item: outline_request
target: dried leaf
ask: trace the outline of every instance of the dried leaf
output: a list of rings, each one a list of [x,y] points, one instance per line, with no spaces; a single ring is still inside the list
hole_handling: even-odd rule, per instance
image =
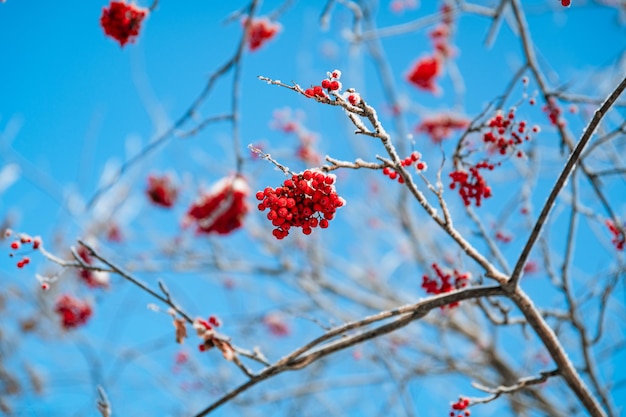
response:
[[[174,326],[176,330],[176,342],[180,344],[184,342],[184,341],[187,336],[187,332],[184,319],[179,318],[175,318],[173,322]]]

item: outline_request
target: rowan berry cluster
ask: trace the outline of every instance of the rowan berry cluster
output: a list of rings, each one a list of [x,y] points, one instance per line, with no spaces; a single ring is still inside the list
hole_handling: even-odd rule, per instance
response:
[[[11,242],[10,247],[12,251],[16,251],[21,249],[36,250],[41,246],[42,242],[41,237],[32,237],[24,233],[21,233],[16,235],[14,240]],[[30,259],[27,255],[22,255],[21,259],[16,263],[17,268],[22,268],[30,263]],[[4,233],[4,238],[9,238],[13,235],[13,231],[7,228]],[[10,258],[14,258],[16,254],[14,252],[10,252],[9,255]],[[24,245],[30,245],[30,248],[25,248]]]
[[[416,126],[415,131],[419,133],[424,133],[430,136],[434,143],[440,143],[445,139],[451,136],[453,130],[459,130],[467,128],[469,125],[470,121],[464,117],[453,114],[440,114],[425,118]]]
[[[421,155],[419,152],[415,151],[412,154],[400,162],[403,167],[408,167],[413,165],[417,171],[424,171],[427,167],[426,162],[420,161]],[[388,177],[392,180],[397,180],[400,184],[404,183],[404,180],[394,168],[390,167],[384,167],[382,171],[384,175]]]
[[[423,275],[422,288],[429,294],[433,294],[433,295],[451,292],[456,289],[464,288],[467,284],[469,279],[469,273],[460,274],[457,270],[453,270],[452,273],[445,273],[437,263],[432,263],[432,267],[436,274],[435,278],[430,278],[427,274]],[[454,302],[447,305],[448,308],[452,309],[458,306],[460,302]],[[442,309],[446,307],[444,305]]]
[[[285,180],[282,187],[273,188],[269,187],[256,193],[256,199],[262,202],[257,206],[260,211],[269,210],[267,217],[275,228],[272,233],[278,240],[286,237],[292,227],[300,227],[304,235],[310,235],[314,227],[327,228],[337,209],[346,203],[336,192],[333,184],[335,180],[334,176],[308,170],[300,174],[294,175],[289,179]]]
[[[178,190],[172,179],[166,175],[160,176],[150,175],[148,178],[148,183],[146,193],[151,202],[158,206],[169,208],[173,206],[178,196]]]
[[[107,288],[110,280],[109,273],[104,271],[99,271],[83,268],[78,269],[78,277],[90,288]],[[89,251],[83,246],[79,246],[76,252],[85,265],[94,265],[94,260]]]
[[[149,10],[135,6],[134,4],[128,4],[122,1],[111,1],[108,8],[103,8],[103,12],[100,21],[100,23],[106,34],[119,42],[122,47],[129,42],[133,42],[138,35],[142,21],[146,16]]]
[[[506,244],[511,242],[513,238],[511,235],[499,230],[498,230],[495,235],[495,239],[501,242]]]
[[[496,152],[503,155],[515,153],[517,157],[522,157],[525,153],[516,147],[531,139],[530,134],[539,132],[539,126],[534,126],[530,129],[525,120],[515,121],[516,116],[515,109],[511,108],[505,117],[502,111],[498,110],[494,116],[487,122],[487,126],[488,130],[483,134],[483,141],[487,146],[489,151]]]
[[[449,174],[452,180],[449,188],[453,190],[458,187],[459,193],[465,205],[468,206],[471,204],[471,200],[473,199],[477,207],[481,206],[482,199],[491,197],[492,195],[491,189],[479,171],[479,170],[484,169],[493,170],[495,165],[486,161],[482,161],[473,166],[469,166],[468,170],[462,169],[454,171]]]
[[[439,90],[435,79],[443,73],[443,66],[445,61],[454,55],[454,49],[450,44],[450,39],[452,31],[453,17],[452,10],[449,5],[445,4],[441,7],[442,18],[441,22],[430,32],[430,37],[433,43],[433,54],[419,58],[409,71],[407,75],[407,80],[417,88],[435,93]]]
[[[441,59],[436,53],[435,55],[422,57],[416,62],[410,70],[407,76],[407,80],[418,88],[435,93],[439,90],[435,83],[436,79],[443,71],[443,64]]]
[[[60,317],[62,326],[67,330],[75,328],[85,324],[92,315],[92,309],[89,303],[78,299],[66,294],[60,296],[56,302],[55,311]]]
[[[612,241],[611,241],[617,250],[624,250],[626,243],[626,236],[623,231],[619,229],[613,221],[609,219],[610,220],[606,220],[605,224],[609,229],[610,232],[613,236]],[[626,225],[623,226],[626,227]]]
[[[542,108],[543,112],[547,115],[549,120],[552,125],[557,126],[557,125],[562,127],[566,124],[565,120],[561,118],[562,111],[554,98],[549,98],[546,105]]]
[[[245,179],[240,175],[224,178],[219,181],[207,192],[194,202],[188,211],[184,221],[186,223],[196,223],[198,233],[209,233],[228,234],[241,227],[243,223],[243,219],[249,210],[246,198],[250,194],[250,189]]]
[[[335,70],[327,73],[328,76],[329,77],[321,81],[321,85],[316,85],[312,87],[305,90],[305,94],[310,97],[328,98],[327,92],[335,91],[337,92],[341,90],[342,86],[341,82],[339,80],[341,76],[341,71]]]
[[[459,397],[459,400],[451,405],[451,410],[449,414],[450,417],[469,417],[472,413],[466,408],[469,406],[470,402],[468,398]]]
[[[281,29],[281,25],[275,22],[270,21],[267,17],[253,19],[250,25],[247,37],[248,48],[252,51],[259,49],[263,44],[274,37]],[[247,19],[243,19],[242,23],[244,26],[247,22]]]
[[[561,5],[564,7],[569,7],[571,4],[571,0],[561,0]]]

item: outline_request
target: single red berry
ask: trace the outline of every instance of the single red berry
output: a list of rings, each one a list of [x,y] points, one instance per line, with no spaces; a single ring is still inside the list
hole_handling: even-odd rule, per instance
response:
[[[20,245],[21,244],[17,241],[15,241],[11,243],[11,248],[15,250],[19,249]]]

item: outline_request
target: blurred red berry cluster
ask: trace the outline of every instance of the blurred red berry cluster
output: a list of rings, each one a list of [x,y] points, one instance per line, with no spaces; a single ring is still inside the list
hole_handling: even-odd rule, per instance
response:
[[[192,205],[188,211],[186,217],[186,222],[194,222],[197,227],[197,231],[201,233],[208,233],[227,234],[241,227],[243,223],[243,219],[249,210],[246,198],[250,192],[249,186],[244,178],[239,175],[224,178],[217,182],[210,190],[199,197]]]
[[[617,250],[624,250],[626,243],[626,236],[623,231],[619,229],[613,221],[609,219],[605,223],[609,230],[613,236],[612,241]]]
[[[83,301],[66,294],[59,297],[56,303],[55,311],[60,316],[62,325],[66,330],[75,328],[85,324],[92,315],[92,307],[85,301]]]
[[[251,21],[247,38],[248,47],[252,51],[259,49],[263,44],[274,37],[279,31],[281,27],[280,24],[271,21],[267,18],[263,17],[264,18],[258,18]],[[247,22],[245,18],[242,22],[244,26]]]
[[[133,4],[128,4],[124,2],[112,1],[108,8],[103,8],[103,12],[100,21],[102,27],[107,35],[118,41],[122,47],[129,42],[133,43],[137,35],[138,36],[142,21],[147,16],[148,10],[137,6]]]
[[[152,203],[158,206],[169,208],[174,205],[178,195],[178,190],[172,179],[166,175],[161,176],[151,175],[148,178],[148,185],[146,191],[146,193]]]
[[[450,136],[454,130],[459,130],[467,128],[469,125],[469,120],[461,116],[450,114],[446,114],[444,113],[425,118],[416,126],[415,131],[419,133],[424,133],[430,136],[434,143],[439,143]]]

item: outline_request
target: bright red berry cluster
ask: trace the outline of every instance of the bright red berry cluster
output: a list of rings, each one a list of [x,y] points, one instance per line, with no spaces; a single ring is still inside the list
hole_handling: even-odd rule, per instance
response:
[[[427,274],[423,275],[422,288],[429,294],[433,294],[433,295],[451,292],[456,289],[460,289],[465,287],[469,278],[469,273],[460,274],[457,270],[453,270],[452,274],[444,272],[438,264],[434,263],[433,262],[432,267],[436,274],[436,278],[430,278]],[[447,305],[448,308],[454,308],[458,306],[460,302],[455,302]]]
[[[467,409],[470,403],[468,398],[459,397],[459,400],[451,405],[451,410],[449,414],[450,417],[469,417],[471,414],[470,410]]]
[[[605,224],[609,229],[609,230],[613,236],[612,241],[617,250],[624,250],[626,243],[626,236],[623,231],[618,228],[613,221],[609,219],[610,220],[606,220]],[[623,226],[626,227],[626,225]]]
[[[281,28],[280,24],[270,21],[267,17],[253,19],[250,25],[247,40],[248,46],[251,51],[254,51],[258,49],[267,41],[271,39],[279,32]],[[244,19],[242,24],[246,25],[246,19]]]
[[[162,207],[169,208],[173,206],[178,196],[178,190],[172,179],[166,175],[160,176],[150,175],[148,178],[148,185],[146,191],[146,193],[151,202]]]
[[[334,216],[337,208],[341,207],[346,203],[336,192],[333,184],[335,180],[333,175],[326,175],[320,172],[306,170],[301,174],[295,175],[284,181],[283,186],[275,189],[268,187],[256,193],[256,199],[262,202],[257,206],[260,211],[269,210],[267,217],[275,228],[272,234],[278,239],[282,239],[288,235],[291,227],[300,227],[305,235],[309,235],[314,227],[327,228]]]
[[[561,0],[561,5],[564,7],[569,7],[571,4],[571,0]]]
[[[524,156],[523,152],[516,147],[531,139],[531,130],[534,134],[539,131],[539,126],[528,128],[526,120],[516,121],[515,109],[511,108],[505,118],[502,111],[498,110],[494,116],[487,122],[488,131],[483,134],[483,140],[487,146],[489,151],[497,152],[502,155],[515,153],[518,158]]]
[[[56,302],[55,311],[60,317],[63,328],[68,329],[72,329],[85,324],[92,315],[92,307],[85,301],[80,300],[69,295],[66,294],[61,296]]]
[[[470,166],[468,170],[460,169],[449,174],[452,180],[449,188],[454,190],[458,186],[460,196],[466,206],[470,206],[472,198],[474,201],[476,206],[479,207],[483,198],[488,198],[492,196],[491,189],[479,171],[481,169],[485,169],[494,170],[494,165],[488,162],[484,161],[478,163],[474,166]]]
[[[327,92],[336,91],[341,91],[342,85],[339,80],[341,76],[341,71],[337,70],[328,73],[328,78],[321,81],[321,85],[317,85],[312,87],[305,90],[305,94],[310,97],[328,98]]]
[[[435,55],[422,57],[412,67],[407,76],[408,81],[417,87],[421,89],[435,93],[438,89],[435,83],[437,77],[442,73],[443,65],[441,58],[436,53]]]
[[[440,143],[445,139],[451,136],[453,130],[459,130],[467,128],[469,125],[470,121],[464,117],[452,114],[441,114],[425,118],[416,126],[415,131],[419,133],[424,133],[430,136],[434,143]]]
[[[419,152],[415,151],[412,154],[400,162],[403,167],[408,167],[414,165],[417,171],[424,171],[427,167],[426,162],[420,161],[421,155]],[[394,168],[390,167],[384,167],[382,171],[384,175],[388,177],[392,180],[397,180],[400,184],[404,183],[404,180]]]
[[[566,122],[561,116],[562,111],[554,98],[550,98],[547,103],[542,109],[545,114],[547,115],[549,120],[552,125],[557,126],[557,125],[562,127],[565,126]]]
[[[195,222],[199,233],[209,233],[228,234],[242,226],[243,220],[249,209],[246,199],[250,192],[249,186],[244,178],[240,175],[224,178],[219,181],[206,193],[201,196],[191,207],[188,211],[185,220],[186,223]]]
[[[90,288],[107,288],[110,280],[109,273],[104,271],[97,271],[84,268],[80,268],[78,271],[79,278]],[[93,265],[94,260],[87,249],[83,246],[79,246],[76,252],[83,262],[88,265]]]
[[[136,36],[138,36],[142,20],[146,17],[148,11],[133,4],[128,4],[121,1],[112,1],[108,8],[104,7],[100,22],[106,34],[119,42],[122,47],[129,42],[134,42]]]
[[[32,237],[24,233],[22,233],[17,235],[14,241],[10,245],[11,250],[16,251],[20,249],[25,249],[22,245],[31,245],[30,250],[38,250],[42,243],[41,237]],[[16,263],[17,268],[22,268],[30,263],[30,259],[28,256],[22,255],[21,259]],[[9,238],[13,235],[13,231],[7,228],[4,233],[5,238]],[[16,253],[10,252],[9,255],[10,258],[14,258]]]

